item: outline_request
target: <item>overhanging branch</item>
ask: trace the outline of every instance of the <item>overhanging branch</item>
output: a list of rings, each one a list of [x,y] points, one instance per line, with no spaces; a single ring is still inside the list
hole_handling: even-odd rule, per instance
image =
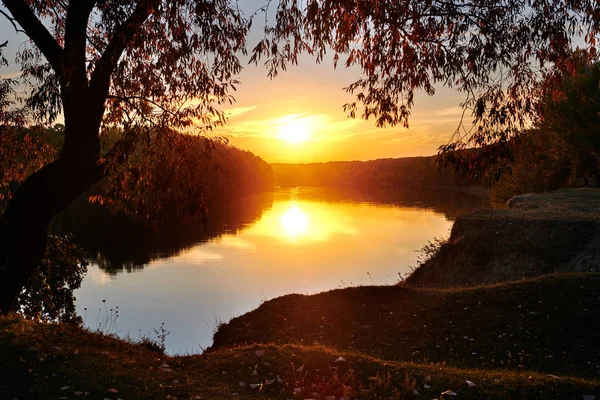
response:
[[[95,95],[104,98],[108,93],[110,78],[116,65],[118,60],[127,46],[152,12],[158,2],[155,0],[141,0],[127,20],[116,29],[104,52],[96,64],[90,80],[90,87]]]
[[[2,2],[12,15],[14,19],[23,29],[25,33],[36,45],[48,61],[57,74],[61,76],[62,70],[62,57],[63,49],[37,17],[29,6],[23,0],[2,0]]]

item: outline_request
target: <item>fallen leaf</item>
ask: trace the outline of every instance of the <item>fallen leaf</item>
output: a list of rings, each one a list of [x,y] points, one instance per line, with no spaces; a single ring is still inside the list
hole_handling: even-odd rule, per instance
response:
[[[441,393],[442,395],[455,396],[458,394],[451,390],[446,390],[445,392]]]
[[[343,357],[339,357],[333,362],[337,363],[342,362],[346,362],[347,360]]]
[[[469,387],[474,387],[477,385],[475,384],[471,381],[467,380],[466,382]]]

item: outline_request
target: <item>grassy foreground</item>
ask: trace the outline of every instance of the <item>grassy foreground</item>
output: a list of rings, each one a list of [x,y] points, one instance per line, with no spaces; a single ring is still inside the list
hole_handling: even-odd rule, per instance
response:
[[[364,399],[389,398],[455,398],[451,395],[439,396],[448,389],[466,399],[495,398],[518,398],[579,399],[600,391],[600,381],[579,378],[558,378],[536,372],[453,368],[441,365],[385,361],[357,352],[339,352],[322,346],[274,345],[233,346],[194,356],[169,357],[141,345],[66,326],[28,322],[16,316],[0,317],[0,399],[21,399],[214,399],[250,398],[301,399],[338,399],[345,396]]]
[[[432,290],[403,287],[361,287],[333,291],[311,296],[289,295],[267,302],[257,309],[222,326],[215,336],[215,346],[202,355],[169,357],[148,347],[70,326],[30,322],[18,316],[0,317],[0,399],[215,399],[254,398],[338,400],[346,396],[353,399],[418,398],[456,398],[443,392],[450,390],[465,399],[499,398],[572,399],[589,399],[600,394],[598,341],[600,273],[554,276],[484,288],[453,290]]]
[[[600,302],[600,273],[552,275],[534,279],[477,288],[441,290],[421,289],[401,285],[385,287],[358,287],[331,291],[311,296],[287,295],[265,303],[257,309],[233,320],[219,328],[214,338],[214,348],[253,343],[291,343],[320,344],[343,350],[359,351],[382,359],[442,364],[457,367],[496,369],[529,370],[562,376],[579,376],[593,378],[600,376]]]

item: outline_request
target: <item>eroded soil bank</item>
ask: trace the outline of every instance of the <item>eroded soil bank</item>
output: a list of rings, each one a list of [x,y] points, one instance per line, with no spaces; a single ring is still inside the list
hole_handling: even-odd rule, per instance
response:
[[[553,273],[588,272],[600,271],[600,190],[596,189],[560,190],[546,194],[530,194],[518,196],[510,200],[507,209],[483,209],[458,217],[452,229],[450,237],[434,256],[418,268],[405,282],[411,286],[433,288],[466,287],[518,280]]]

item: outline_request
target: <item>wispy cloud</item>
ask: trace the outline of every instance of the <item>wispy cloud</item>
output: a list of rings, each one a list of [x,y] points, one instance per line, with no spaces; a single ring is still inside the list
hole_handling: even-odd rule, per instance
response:
[[[348,119],[337,120],[326,114],[305,114],[289,114],[273,118],[259,119],[249,119],[235,122],[231,122],[223,129],[224,133],[234,137],[251,137],[274,138],[278,137],[281,132],[285,130],[287,126],[300,125],[306,128],[309,137],[313,140],[328,140],[340,138],[345,134],[351,134],[354,129],[360,124],[360,120]]]
[[[233,118],[238,116],[249,112],[254,110],[258,107],[256,106],[251,106],[247,107],[238,107],[226,110],[225,111],[225,115],[229,118]]]

